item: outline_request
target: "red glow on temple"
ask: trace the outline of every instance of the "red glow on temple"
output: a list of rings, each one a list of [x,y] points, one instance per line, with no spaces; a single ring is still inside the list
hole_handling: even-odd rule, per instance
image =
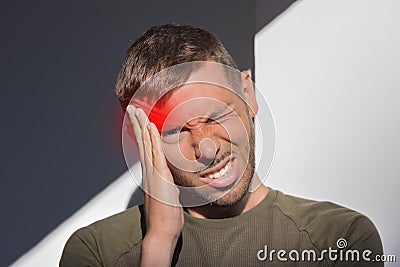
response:
[[[151,110],[148,116],[149,120],[149,121],[153,122],[159,131],[160,133],[167,117],[171,110],[166,108],[164,109],[160,109],[156,107],[158,106],[154,106]]]

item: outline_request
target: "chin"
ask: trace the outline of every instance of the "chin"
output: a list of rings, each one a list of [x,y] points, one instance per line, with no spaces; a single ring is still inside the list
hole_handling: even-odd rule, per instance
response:
[[[228,207],[233,206],[240,202],[248,193],[249,186],[252,179],[247,177],[247,181],[243,181],[243,183],[239,183],[231,189],[225,194],[220,198],[210,203],[210,206],[219,207]]]

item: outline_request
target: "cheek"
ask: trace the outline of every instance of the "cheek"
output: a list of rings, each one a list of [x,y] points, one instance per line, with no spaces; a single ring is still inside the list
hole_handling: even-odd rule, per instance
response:
[[[225,132],[224,137],[226,139],[233,144],[237,146],[242,145],[246,143],[248,143],[249,137],[245,122],[239,117],[236,117],[225,121],[221,123],[221,125]]]
[[[187,165],[188,160],[189,161],[193,161],[194,159],[192,158],[194,154],[194,152],[193,148],[188,141],[183,138],[183,140],[179,140],[178,142],[172,144],[164,143],[163,142],[163,147],[165,155],[167,159],[173,159],[173,163],[169,160],[174,167],[183,166]]]

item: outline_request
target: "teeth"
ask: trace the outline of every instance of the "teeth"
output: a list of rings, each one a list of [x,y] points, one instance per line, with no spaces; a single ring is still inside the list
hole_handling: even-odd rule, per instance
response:
[[[230,161],[226,166],[219,171],[212,174],[210,174],[209,173],[208,178],[215,179],[216,179],[223,176],[230,171],[231,167],[232,167],[232,163]]]

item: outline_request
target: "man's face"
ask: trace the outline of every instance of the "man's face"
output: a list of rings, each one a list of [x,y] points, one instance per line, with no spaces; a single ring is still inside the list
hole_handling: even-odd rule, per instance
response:
[[[211,83],[195,82],[174,90],[163,108],[169,111],[161,130],[161,134],[164,152],[175,183],[180,186],[193,188],[198,196],[217,206],[228,206],[233,205],[242,199],[247,193],[255,169],[254,142],[254,128],[244,99],[232,90]]]

